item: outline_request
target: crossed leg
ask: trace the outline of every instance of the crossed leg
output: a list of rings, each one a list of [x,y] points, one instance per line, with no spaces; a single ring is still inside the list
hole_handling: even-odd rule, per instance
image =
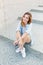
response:
[[[25,43],[29,43],[31,40],[31,39],[30,35],[25,35],[25,33],[23,39],[21,36],[21,39],[20,39],[18,44],[20,48],[24,48],[23,47]]]
[[[19,48],[23,48],[24,45],[26,42],[29,43],[31,41],[31,38],[30,35],[25,33],[21,36],[20,32],[19,31],[16,33],[16,40],[15,43],[17,43],[18,44]],[[22,37],[23,36],[23,38]],[[20,38],[20,39],[19,38]],[[19,40],[18,39],[19,39]]]

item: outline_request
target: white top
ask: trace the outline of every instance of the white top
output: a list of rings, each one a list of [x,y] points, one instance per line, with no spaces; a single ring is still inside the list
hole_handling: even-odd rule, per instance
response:
[[[21,20],[17,27],[16,31],[20,31],[21,34],[24,34],[26,32],[31,35],[32,23],[31,24],[27,24],[24,28],[21,24]]]

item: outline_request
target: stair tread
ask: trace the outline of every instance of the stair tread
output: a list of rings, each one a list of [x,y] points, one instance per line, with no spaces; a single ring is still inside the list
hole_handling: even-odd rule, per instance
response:
[[[42,54],[43,52],[43,25],[38,24],[34,23],[33,22],[32,31],[32,37],[33,37],[35,41],[34,42],[34,46],[33,44],[32,48],[38,51],[39,50]],[[13,40],[15,39],[15,29],[16,31],[15,27],[16,27],[15,23],[12,23],[12,24],[7,27],[7,25],[4,30],[3,28],[1,32],[0,30],[0,35],[5,36],[5,37],[10,39]],[[42,47],[41,48],[41,46],[42,46]]]

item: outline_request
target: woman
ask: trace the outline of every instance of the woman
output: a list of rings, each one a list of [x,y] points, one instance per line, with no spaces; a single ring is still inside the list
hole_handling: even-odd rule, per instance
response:
[[[15,45],[18,44],[18,48],[16,50],[17,54],[19,52],[21,52],[22,56],[25,57],[26,57],[26,54],[24,44],[27,43],[28,44],[31,40],[31,34],[32,22],[32,17],[31,13],[27,12],[25,13],[24,14],[21,19],[21,21],[20,21],[16,30],[16,41],[14,43]]]

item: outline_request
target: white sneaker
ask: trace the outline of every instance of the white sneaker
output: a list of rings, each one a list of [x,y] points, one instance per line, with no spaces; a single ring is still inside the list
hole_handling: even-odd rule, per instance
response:
[[[21,51],[22,57],[25,58],[26,56],[25,48],[23,46],[23,49]]]
[[[16,51],[16,53],[19,53],[21,51],[20,48],[17,48]]]

